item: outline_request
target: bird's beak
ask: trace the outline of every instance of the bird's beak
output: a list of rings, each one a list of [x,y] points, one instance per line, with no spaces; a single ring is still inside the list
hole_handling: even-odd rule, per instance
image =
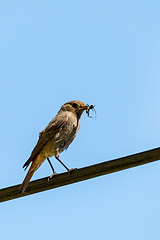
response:
[[[81,110],[85,110],[89,107],[87,106],[86,105],[79,108]]]

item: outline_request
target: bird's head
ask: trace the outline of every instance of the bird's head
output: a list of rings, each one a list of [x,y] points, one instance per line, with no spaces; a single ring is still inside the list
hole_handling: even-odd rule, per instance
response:
[[[88,106],[84,103],[80,101],[72,100],[74,101],[70,101],[61,106],[60,112],[61,111],[69,111],[76,114],[76,115],[80,117],[84,110],[87,110]]]

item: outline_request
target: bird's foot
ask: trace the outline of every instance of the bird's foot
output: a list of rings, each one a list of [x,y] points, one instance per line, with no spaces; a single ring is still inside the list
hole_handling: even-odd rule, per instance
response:
[[[48,181],[54,176],[58,174],[55,172],[48,178]]]
[[[73,168],[68,170],[68,175],[70,176],[73,171],[77,170],[77,168]]]

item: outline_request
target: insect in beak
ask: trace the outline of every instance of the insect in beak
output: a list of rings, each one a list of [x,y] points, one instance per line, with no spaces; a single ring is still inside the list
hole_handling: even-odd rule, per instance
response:
[[[89,115],[89,113],[91,109],[95,111],[95,117],[96,119],[96,114],[95,105],[90,105],[86,104],[87,107],[86,112],[88,116],[88,117],[93,118],[93,117]]]

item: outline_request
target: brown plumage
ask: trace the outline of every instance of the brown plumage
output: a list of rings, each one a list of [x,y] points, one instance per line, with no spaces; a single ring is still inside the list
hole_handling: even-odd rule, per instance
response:
[[[27,168],[31,162],[33,162],[32,163],[24,180],[20,187],[19,191],[19,195],[22,196],[30,180],[34,173],[41,165],[45,160],[46,158],[54,156],[65,166],[68,171],[70,171],[61,161],[59,158],[59,153],[63,152],[71,143],[74,139],[79,129],[80,125],[80,118],[83,111],[88,109],[88,105],[80,101],[72,101],[65,103],[61,108],[58,113],[51,121],[47,126],[41,133],[40,131],[39,139],[35,147],[32,152],[30,157],[27,161],[23,166],[23,168]]]

